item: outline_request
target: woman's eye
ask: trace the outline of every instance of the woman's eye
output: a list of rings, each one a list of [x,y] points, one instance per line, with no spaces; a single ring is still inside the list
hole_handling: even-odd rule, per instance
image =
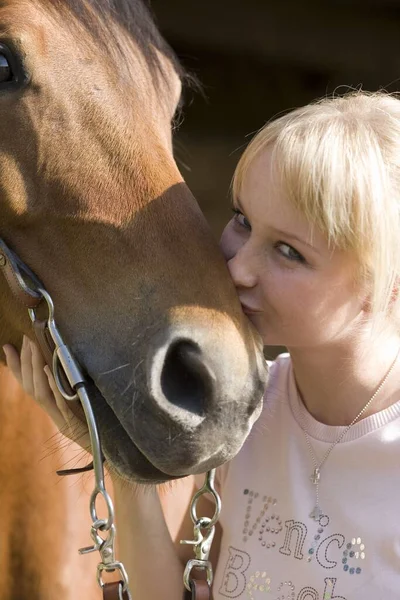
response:
[[[234,219],[236,223],[248,230],[251,230],[251,225],[249,221],[246,218],[241,211],[235,208],[233,208],[234,215]]]
[[[278,249],[279,253],[289,260],[304,263],[306,262],[303,256],[296,250],[291,246],[283,242],[279,242],[274,246]]]

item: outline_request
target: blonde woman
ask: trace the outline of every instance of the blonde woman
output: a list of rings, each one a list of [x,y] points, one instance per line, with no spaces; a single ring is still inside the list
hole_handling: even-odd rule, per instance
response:
[[[214,600],[232,598],[310,600],[394,600],[400,598],[400,410],[400,291],[400,100],[385,93],[352,92],[342,97],[327,98],[271,121],[255,137],[239,162],[233,182],[234,215],[224,232],[220,243],[244,310],[263,337],[265,345],[285,345],[289,351],[270,364],[270,377],[263,413],[238,456],[218,472],[224,510],[214,542],[217,566],[213,590]],[[115,480],[121,559],[127,564],[134,600],[177,599],[182,597],[182,564],[192,551],[172,540],[165,523],[172,514],[182,526],[177,538],[192,538],[192,524],[187,515],[187,494],[171,494],[165,499],[164,518],[156,492],[134,493]],[[61,428],[69,417],[51,379],[43,376],[43,365],[36,349],[27,342],[20,358],[12,347],[7,346],[8,363],[29,393],[41,403]]]

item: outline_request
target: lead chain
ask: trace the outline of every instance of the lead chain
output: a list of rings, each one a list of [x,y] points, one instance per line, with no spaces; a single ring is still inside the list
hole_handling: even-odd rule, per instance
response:
[[[192,591],[191,582],[191,572],[195,568],[207,571],[206,572],[207,583],[210,588],[213,580],[213,574],[212,565],[209,559],[211,547],[215,532],[215,524],[217,523],[221,510],[221,499],[215,488],[215,468],[206,474],[205,481],[203,485],[194,495],[191,503],[190,512],[192,520],[194,524],[194,540],[180,540],[181,544],[193,545],[195,558],[188,561],[184,571],[183,580],[185,588],[189,591]],[[196,508],[199,500],[205,494],[211,494],[215,503],[215,510],[212,518],[206,517],[198,517]]]
[[[55,346],[53,353],[53,371],[58,390],[67,402],[80,400],[86,419],[90,437],[95,479],[95,486],[90,499],[90,512],[92,520],[91,535],[94,545],[79,550],[80,555],[96,551],[100,552],[101,560],[97,567],[97,579],[99,586],[103,589],[105,585],[102,578],[103,572],[111,572],[118,571],[121,578],[122,590],[129,597],[127,573],[122,563],[116,560],[114,548],[115,540],[114,510],[112,500],[105,488],[103,460],[99,435],[96,421],[86,389],[86,383],[78,363],[64,342],[54,319],[54,305],[50,294],[39,286],[37,290],[46,302],[49,312],[47,322],[48,329]],[[103,496],[107,509],[107,519],[99,519],[96,507],[96,500],[99,495]],[[73,395],[68,394],[62,385],[58,370],[63,370],[74,393]],[[33,308],[28,310],[32,323],[36,322],[36,312]],[[105,537],[100,536],[100,530]]]

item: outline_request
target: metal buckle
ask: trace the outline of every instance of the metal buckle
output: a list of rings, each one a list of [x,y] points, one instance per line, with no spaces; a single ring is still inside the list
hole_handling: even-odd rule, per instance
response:
[[[212,566],[210,561],[202,561],[194,559],[190,559],[187,563],[184,571],[183,580],[185,587],[190,592],[192,589],[190,585],[190,578],[191,572],[193,568],[199,568],[207,571],[206,572],[207,584],[211,587],[213,579],[213,575]]]
[[[215,469],[206,473],[205,484],[197,491],[192,500],[191,507],[191,517],[194,523],[194,540],[181,540],[179,543],[193,545],[195,558],[188,561],[184,570],[183,581],[185,588],[191,592],[190,579],[192,568],[198,568],[206,571],[207,582],[210,588],[213,580],[213,574],[211,562],[209,560],[210,551],[215,532],[215,525],[219,517],[221,509],[221,500],[214,486],[215,476]],[[214,514],[212,518],[204,517],[197,518],[196,506],[199,499],[204,493],[208,493],[213,496],[216,506]],[[201,530],[205,530],[204,535]]]

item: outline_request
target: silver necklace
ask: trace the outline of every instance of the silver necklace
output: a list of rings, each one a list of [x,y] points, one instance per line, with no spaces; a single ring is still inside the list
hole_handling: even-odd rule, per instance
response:
[[[320,462],[317,461],[313,447],[311,443],[309,435],[306,430],[304,424],[301,424],[301,428],[305,436],[306,443],[313,462],[314,468],[310,480],[315,487],[316,504],[309,515],[314,521],[318,521],[323,514],[319,502],[319,488],[321,477],[321,471],[333,450],[341,441],[352,427],[372,403],[385,384],[391,373],[396,363],[400,353],[400,347],[391,366],[372,396],[349,425],[343,430],[339,436],[328,449]]]

